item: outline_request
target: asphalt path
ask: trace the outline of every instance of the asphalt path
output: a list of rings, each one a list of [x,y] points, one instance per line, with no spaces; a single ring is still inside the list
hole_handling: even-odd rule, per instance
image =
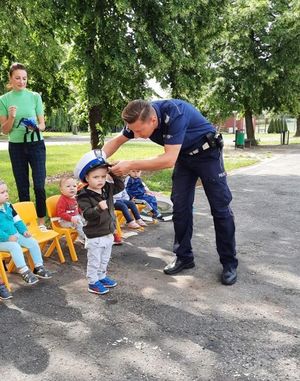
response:
[[[77,245],[79,262],[71,264],[66,247],[63,248],[68,262],[60,266],[55,256],[45,262],[55,273],[51,281],[40,281],[35,287],[25,287],[17,274],[9,274],[13,289],[14,299],[0,303],[1,329],[1,357],[0,362],[1,380],[85,381],[112,380],[221,381],[246,380],[273,381],[300,380],[299,363],[299,339],[300,335],[299,302],[300,174],[300,146],[290,146],[274,150],[273,157],[255,166],[234,171],[228,178],[234,197],[232,204],[236,219],[239,266],[238,281],[234,286],[222,286],[219,281],[221,269],[215,249],[214,232],[208,204],[201,188],[196,191],[193,245],[196,257],[196,267],[172,277],[163,274],[162,269],[173,257],[172,252],[173,230],[171,222],[150,225],[142,233],[126,232],[125,245],[114,247],[109,272],[120,284],[105,296],[88,294],[85,277],[85,250]]]
[[[73,135],[68,135],[70,136],[66,136],[58,137],[60,136],[54,137],[44,137],[46,146],[56,145],[60,145],[77,144],[88,143],[91,139],[87,136]],[[2,140],[0,140],[0,150],[7,150],[8,148],[8,142],[2,138]]]

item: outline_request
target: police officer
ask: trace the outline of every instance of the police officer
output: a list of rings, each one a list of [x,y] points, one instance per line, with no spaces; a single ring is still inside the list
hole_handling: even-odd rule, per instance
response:
[[[192,211],[197,179],[200,178],[210,205],[215,227],[217,249],[223,269],[220,281],[227,286],[236,283],[238,262],[236,257],[234,216],[229,205],[232,199],[231,193],[227,184],[222,157],[222,136],[216,134],[216,130],[203,116],[200,112],[189,103],[182,100],[172,99],[149,102],[142,100],[136,100],[129,102],[122,112],[122,117],[126,124],[121,134],[113,138],[104,145],[103,150],[109,158],[120,146],[130,139],[135,138],[147,138],[160,145],[164,146],[164,153],[154,158],[141,160],[130,160],[122,161],[112,167],[111,171],[117,175],[126,174],[130,169],[153,170],[174,167],[172,179],[173,181],[171,198],[173,203],[173,218],[175,237],[173,250],[177,258],[163,269],[165,274],[172,275],[195,266],[191,242],[193,230],[193,216]]]

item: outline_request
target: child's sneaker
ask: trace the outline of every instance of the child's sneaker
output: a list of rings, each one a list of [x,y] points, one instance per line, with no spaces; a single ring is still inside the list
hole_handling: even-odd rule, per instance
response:
[[[115,245],[119,245],[123,244],[123,240],[122,239],[118,234],[114,234],[114,239],[113,244]]]
[[[78,236],[75,241],[76,242],[77,242],[83,245],[84,247],[85,245],[85,238]]]
[[[22,277],[25,282],[31,285],[35,284],[39,281],[37,277],[30,271],[32,270],[28,270],[21,274]]]
[[[49,279],[52,278],[52,273],[43,266],[39,266],[39,267],[34,268],[33,273],[39,278],[45,279]]]
[[[5,300],[11,299],[12,297],[12,295],[5,285],[4,283],[0,283],[0,299]]]
[[[109,292],[108,288],[107,288],[99,281],[98,281],[93,284],[89,284],[88,286],[88,290],[89,292],[102,295],[103,294],[105,294]]]
[[[47,227],[43,224],[40,224],[39,227],[40,231],[43,232],[48,232],[48,231]]]
[[[101,284],[108,288],[112,288],[116,286],[117,286],[117,282],[114,280],[108,277],[106,277],[100,280]]]
[[[157,212],[153,212],[152,214],[152,218],[157,220],[162,221],[164,220],[162,214]]]

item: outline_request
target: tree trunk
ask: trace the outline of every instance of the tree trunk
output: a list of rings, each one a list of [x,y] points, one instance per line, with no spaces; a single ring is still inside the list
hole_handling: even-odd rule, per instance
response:
[[[300,137],[300,115],[298,115],[297,120],[297,125],[296,132],[294,136],[296,137]]]
[[[97,125],[100,125],[101,119],[100,106],[98,105],[94,105],[96,106],[92,106],[89,110],[89,119],[90,135],[91,149],[95,149],[99,147],[99,133],[97,129]]]
[[[257,144],[257,142],[255,138],[255,134],[254,129],[252,115],[252,110],[246,108],[245,113],[246,131],[247,135],[247,139],[250,140],[251,144],[256,146]]]

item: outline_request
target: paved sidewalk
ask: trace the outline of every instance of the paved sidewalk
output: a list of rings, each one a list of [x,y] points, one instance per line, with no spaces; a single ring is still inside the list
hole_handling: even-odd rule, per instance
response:
[[[299,363],[299,299],[300,175],[300,146],[294,146],[278,152],[272,159],[256,166],[238,170],[228,177],[234,197],[232,205],[236,217],[238,254],[240,262],[238,283],[230,288],[219,284],[220,267],[215,249],[214,231],[208,205],[202,189],[197,189],[195,208],[194,248],[197,267],[172,278],[163,274],[162,267],[173,258],[171,251],[173,236],[172,222],[149,226],[143,233],[129,237],[123,246],[114,248],[109,272],[120,284],[106,296],[100,297],[87,293],[85,278],[85,250],[78,250],[80,262],[60,265],[54,260],[48,260],[49,267],[56,272],[53,279],[31,288],[25,287],[16,274],[9,275],[15,290],[12,301],[0,303],[1,329],[1,379],[8,381],[48,381],[144,380],[189,381],[194,380],[213,381],[254,380],[263,381],[300,380]]]
[[[59,137],[45,137],[45,142],[46,146],[57,145],[58,145],[81,144],[90,142],[90,140],[89,136],[71,135],[70,135],[66,137],[65,136]],[[0,141],[0,151],[3,150],[8,150],[8,142],[2,138]]]

